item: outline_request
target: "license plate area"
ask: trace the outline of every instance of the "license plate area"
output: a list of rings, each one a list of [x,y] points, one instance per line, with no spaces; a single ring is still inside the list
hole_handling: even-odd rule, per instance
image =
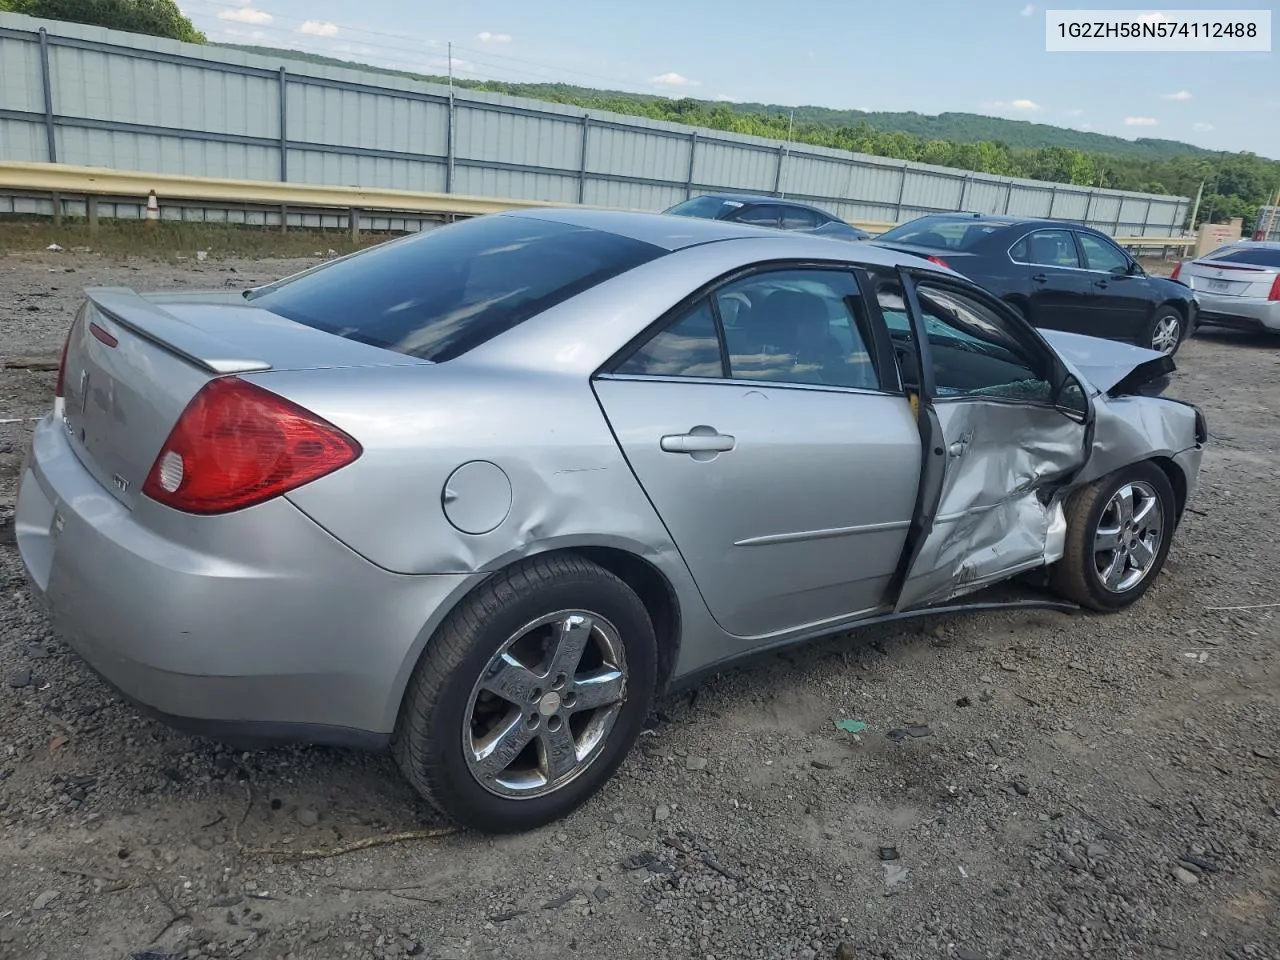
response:
[[[1209,291],[1219,293],[1230,293],[1231,285],[1228,281],[1215,279],[1209,279],[1207,282],[1207,287]]]

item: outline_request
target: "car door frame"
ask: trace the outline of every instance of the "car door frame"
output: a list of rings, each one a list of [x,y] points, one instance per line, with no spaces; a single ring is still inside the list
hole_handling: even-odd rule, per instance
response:
[[[1088,390],[1033,325],[1008,304],[966,279],[904,263],[896,268],[916,350],[919,392],[915,402],[922,443],[921,475],[917,486],[917,502],[896,572],[889,589],[897,612],[913,566],[938,520],[947,468],[948,456],[942,425],[934,405],[938,398],[931,351],[924,313],[920,305],[916,284],[917,278],[975,299],[1005,321],[1019,345],[1048,364],[1052,397],[1057,398],[1073,379],[1080,386],[1086,412],[1075,416],[1056,404],[1056,409],[1085,426],[1082,460],[1076,470],[1060,477],[1046,477],[1043,482],[1066,482],[1088,462],[1088,453],[1092,448],[1095,423],[1095,408]],[[874,303],[874,325],[888,329],[875,297],[868,296]]]

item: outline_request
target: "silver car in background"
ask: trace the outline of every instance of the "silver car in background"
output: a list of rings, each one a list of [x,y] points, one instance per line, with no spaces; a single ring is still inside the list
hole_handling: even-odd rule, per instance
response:
[[[551,209],[480,217],[380,245],[254,290],[141,295],[126,288],[91,288],[66,340],[53,410],[38,424],[22,475],[14,527],[33,590],[83,659],[131,699],[178,726],[221,737],[391,747],[407,779],[448,818],[489,832],[528,829],[561,817],[590,797],[626,758],[657,695],[758,652],[905,616],[960,609],[977,590],[1028,573],[1075,604],[1106,612],[1134,604],[1155,580],[1196,482],[1207,426],[1195,407],[1156,395],[1174,361],[1150,350],[1066,333],[1040,334],[999,301],[955,273],[895,251],[685,217]]]
[[[1218,326],[1280,334],[1280,241],[1241,241],[1224,246],[1198,259],[1180,263],[1172,276],[1193,289],[1199,304],[1198,326]]]

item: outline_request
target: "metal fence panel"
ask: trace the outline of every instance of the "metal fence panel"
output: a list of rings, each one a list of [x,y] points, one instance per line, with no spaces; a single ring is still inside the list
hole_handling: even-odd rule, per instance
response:
[[[592,125],[588,123],[586,129],[586,169],[591,172],[651,180],[663,180],[682,184],[688,179],[691,139],[673,137],[643,130],[625,130],[614,126]]]
[[[43,111],[43,89],[38,45],[29,41],[0,37],[0,109],[8,109],[28,111]]]
[[[712,188],[731,188],[745,192],[770,193],[775,187],[779,152],[754,149],[744,149],[727,141],[709,138],[698,142],[694,165],[693,183]]]
[[[44,162],[46,158],[45,128],[42,124],[20,120],[12,120],[0,119],[0,159],[22,162]]]
[[[265,56],[5,13],[0,15],[0,160],[48,160],[158,172],[444,192],[660,210],[694,192],[715,189],[802,197],[850,220],[897,221],[925,213],[957,209],[1084,221],[1114,233],[1177,234],[1190,204],[1186,198],[1149,196],[998,177],[607,113],[471,90],[455,90],[450,124],[450,91],[440,85],[372,72]],[[51,80],[46,108],[45,67]]]

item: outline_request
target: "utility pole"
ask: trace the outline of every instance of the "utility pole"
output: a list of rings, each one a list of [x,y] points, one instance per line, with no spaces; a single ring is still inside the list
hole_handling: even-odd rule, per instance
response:
[[[453,77],[452,50],[452,41],[449,41],[447,46],[449,99],[448,106],[448,152],[446,176],[446,192],[452,192],[454,180],[455,156],[456,151],[455,140],[456,129],[455,124],[456,110]]]
[[[1204,183],[1203,178],[1199,185],[1191,213],[1189,224],[1189,230],[1194,233],[1196,229],[1196,218],[1202,197]]]

